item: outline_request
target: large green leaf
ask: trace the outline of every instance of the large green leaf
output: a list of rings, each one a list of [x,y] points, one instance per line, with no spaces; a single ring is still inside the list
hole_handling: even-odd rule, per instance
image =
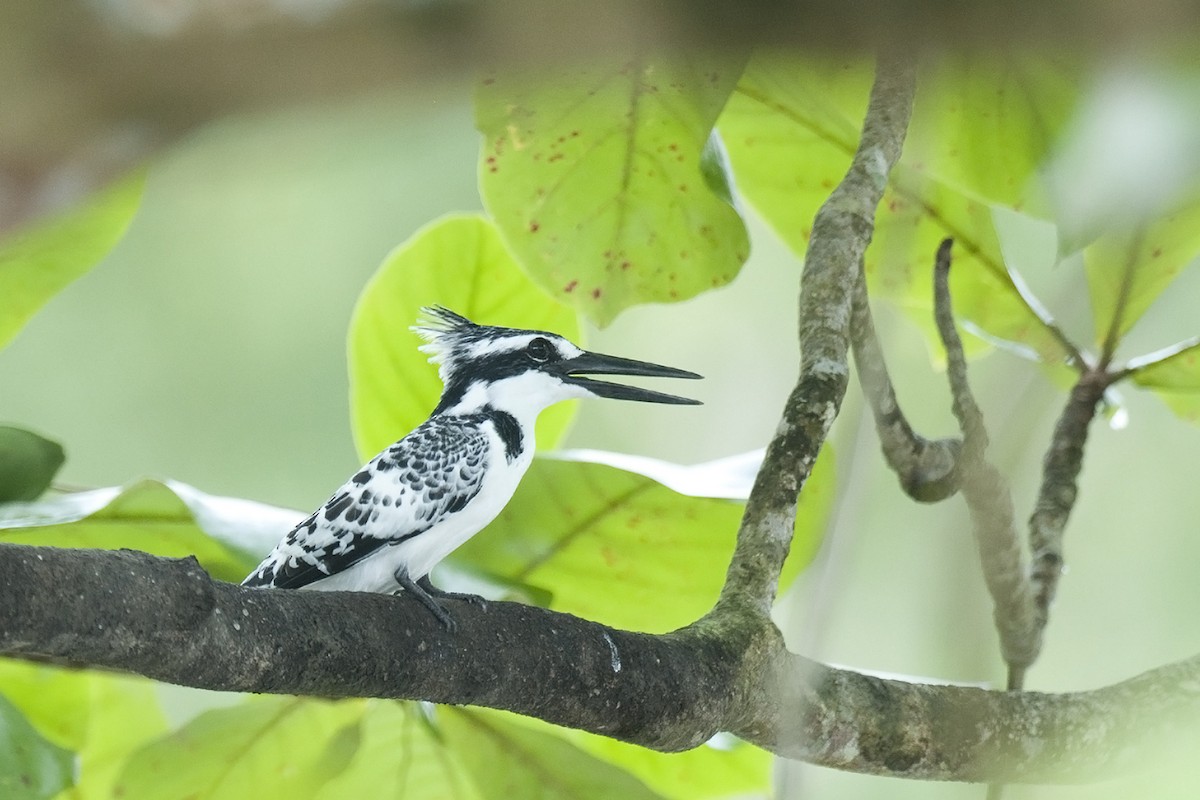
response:
[[[315,797],[323,785],[347,768],[359,743],[358,727],[364,708],[360,701],[333,703],[311,699],[271,697],[206,712],[173,733],[142,748],[130,757],[117,782],[114,795],[144,800],[166,800],[246,797],[287,800]]]
[[[1111,232],[1101,237],[1084,251],[1084,255],[1096,332],[1101,343],[1110,338],[1114,347],[1182,270],[1195,263],[1200,253],[1200,204],[1194,204],[1152,224],[1131,230]]]
[[[27,501],[35,499],[44,492],[63,463],[65,455],[61,445],[24,429],[0,425],[0,503],[14,501]]]
[[[552,74],[501,74],[483,79],[476,93],[476,123],[483,136],[480,170],[483,200],[523,266],[541,286],[603,327],[631,304],[682,300],[733,280],[749,253],[748,237],[740,216],[728,202],[729,184],[719,143],[712,139],[712,127],[740,72],[741,60],[672,60],[636,58],[623,63],[561,69]]]
[[[509,721],[505,715],[480,709],[447,708],[438,709],[437,724],[455,750],[482,797],[488,800],[509,800],[513,798],[537,798],[541,800],[574,800],[579,797],[600,800],[653,800],[661,797],[627,772],[582,750],[560,736]]]
[[[730,797],[763,797],[770,796],[772,755],[767,751],[723,734],[710,743],[679,753],[663,753],[587,732],[562,728],[530,718],[504,715],[512,724],[546,731],[563,738],[595,757],[617,766],[636,777],[652,790],[664,796],[684,800]]]
[[[417,704],[391,701],[368,701],[359,729],[360,735],[357,751],[343,772],[329,781],[317,795],[317,800],[343,800],[347,798],[404,798],[408,800],[477,800],[482,796],[466,773],[457,749],[448,746]]]
[[[73,780],[73,754],[53,744],[42,737],[15,706],[0,693],[0,795],[8,800],[38,800],[51,797],[70,785]]]
[[[59,795],[60,800],[106,800],[113,797],[112,788],[118,771],[131,750],[160,735],[167,729],[154,682],[139,677],[66,669],[11,660],[0,660],[0,692],[9,698],[42,735],[59,747],[74,751],[78,766],[77,781],[66,793]]]
[[[896,300],[932,337],[932,265],[939,242],[949,236],[956,241],[952,286],[957,315],[995,337],[1025,343],[1051,362],[1061,359],[1067,351],[1022,298],[1006,268],[993,223],[991,202],[1021,205],[1038,193],[1026,187],[1065,111],[1057,107],[1066,91],[1060,73],[1048,67],[967,63],[941,66],[923,78],[908,144],[879,209],[873,245],[867,253],[866,266],[872,294]],[[753,59],[720,121],[741,191],[797,254],[804,254],[816,210],[844,175],[856,145],[870,85],[870,70],[855,62],[838,69],[819,67],[791,56],[766,55]],[[1043,79],[1051,89],[1021,96],[1020,87],[1040,86]]]
[[[542,457],[535,460],[512,501],[486,530],[472,539],[452,556],[454,563],[546,590],[552,599],[549,606],[618,627],[655,632],[668,631],[692,622],[708,610],[717,598],[733,549],[743,505],[731,500],[685,496],[644,475],[601,464]],[[794,542],[781,582],[784,586],[808,563],[820,542],[832,494],[830,458],[823,456],[804,490]]]
[[[1079,94],[1073,71],[1063,64],[1026,56],[1019,59],[1002,54],[971,55],[944,58],[921,71],[909,134],[905,144],[905,161],[910,168],[926,173],[965,196],[1022,210],[1044,213],[1041,181],[1036,179],[1073,112]]]
[[[185,484],[144,479],[123,487],[68,494],[31,503],[0,504],[0,541],[24,544],[113,549],[130,548],[170,557],[194,555],[215,578],[239,582],[255,564],[303,515],[296,512],[237,499],[206,495]]]
[[[8,344],[29,319],[52,297],[83,274],[111,250],[124,234],[139,204],[144,180],[142,174],[118,182],[103,191],[82,207],[30,228],[16,232],[0,242],[0,349]]]
[[[1048,364],[1060,364],[1070,351],[1027,301],[1007,267],[994,223],[994,207],[963,196],[944,184],[926,178],[901,163],[894,172],[895,184],[886,191],[877,215],[875,242],[865,258],[865,269],[874,296],[886,297],[898,304],[925,333],[939,354],[942,348],[933,320],[933,256],[944,237],[955,239],[950,285],[956,319],[999,340],[1021,343]],[[969,352],[979,352],[983,339],[970,337],[964,342]]]
[[[442,305],[483,324],[550,330],[578,342],[579,326],[572,310],[551,300],[520,271],[491,223],[478,216],[451,216],[428,225],[390,254],[365,288],[355,309],[349,332],[349,357],[352,425],[361,458],[368,459],[423,421],[436,404],[442,388],[435,368],[427,362],[427,356],[417,349],[423,342],[408,328],[416,323],[421,306]],[[536,435],[542,447],[553,447],[560,440],[574,414],[574,402],[549,408],[539,418]]]

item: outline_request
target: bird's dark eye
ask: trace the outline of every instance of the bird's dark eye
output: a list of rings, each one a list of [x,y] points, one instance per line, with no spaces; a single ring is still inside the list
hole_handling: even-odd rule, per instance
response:
[[[527,345],[526,352],[529,358],[535,362],[540,363],[544,363],[549,361],[556,352],[550,343],[544,338],[539,337],[534,339]]]

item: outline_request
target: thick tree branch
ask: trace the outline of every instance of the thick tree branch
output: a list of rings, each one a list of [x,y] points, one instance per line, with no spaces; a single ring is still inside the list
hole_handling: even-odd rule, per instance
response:
[[[801,370],[797,385],[792,391],[749,498],[738,535],[738,542],[722,597],[722,603],[734,602],[767,614],[774,599],[778,577],[793,536],[798,497],[839,410],[848,381],[848,354],[852,299],[864,251],[871,240],[876,209],[885,188],[891,168],[898,161],[910,117],[915,86],[915,68],[910,57],[882,56],[879,60],[859,145],[846,175],[819,210],[813,224],[801,280],[800,323]]]
[[[366,594],[252,590],[212,580],[193,559],[169,560],[134,551],[104,551],[0,545],[0,653],[22,656],[44,656],[143,674],[163,681],[209,689],[341,697],[408,698],[500,708],[662,750],[680,750],[701,744],[722,729],[786,756],[857,772],[924,779],[1025,782],[1090,781],[1152,763],[1168,743],[1183,751],[1200,743],[1200,656],[1098,691],[1059,695],[995,692],[965,687],[911,684],[834,669],[788,653],[774,628],[760,627],[718,635],[704,622],[660,637],[618,630],[567,615],[512,603],[491,603],[486,610],[454,600],[458,632],[450,635],[412,598]]]

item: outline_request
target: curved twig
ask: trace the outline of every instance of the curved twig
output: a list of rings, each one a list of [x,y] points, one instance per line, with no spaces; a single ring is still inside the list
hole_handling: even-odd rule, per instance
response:
[[[985,582],[993,600],[993,617],[999,635],[1002,655],[1008,667],[1008,689],[1013,690],[1022,688],[1025,670],[1038,656],[1041,646],[1041,628],[1035,624],[1034,599],[1021,542],[1015,522],[1013,501],[1007,480],[986,458],[988,438],[983,418],[969,385],[965,355],[954,321],[948,280],[951,263],[952,240],[946,238],[938,249],[934,273],[934,304],[937,327],[947,355],[947,373],[951,389],[953,409],[963,434],[963,450],[959,465],[961,489],[972,518],[972,528],[979,551]]]
[[[959,490],[957,467],[961,440],[950,438],[931,440],[914,431],[900,408],[873,323],[863,270],[860,262],[859,275],[854,288],[851,333],[856,373],[863,392],[871,409],[886,462],[897,475],[904,492],[918,502],[937,502],[952,496]]]

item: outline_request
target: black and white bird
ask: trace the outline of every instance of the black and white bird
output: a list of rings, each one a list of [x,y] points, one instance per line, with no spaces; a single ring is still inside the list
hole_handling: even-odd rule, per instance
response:
[[[417,598],[451,631],[456,625],[436,598],[451,595],[432,586],[427,576],[436,564],[493,520],[510,500],[534,456],[534,424],[541,410],[562,400],[594,396],[657,403],[698,404],[695,400],[582,377],[595,374],[698,378],[702,376],[684,370],[584,351],[561,336],[548,332],[479,325],[443,307],[424,308],[425,320],[412,329],[428,342],[421,347],[438,366],[444,390],[429,419],[367,463],[322,506],[293,529],[243,582],[244,586],[378,592],[407,591]]]

